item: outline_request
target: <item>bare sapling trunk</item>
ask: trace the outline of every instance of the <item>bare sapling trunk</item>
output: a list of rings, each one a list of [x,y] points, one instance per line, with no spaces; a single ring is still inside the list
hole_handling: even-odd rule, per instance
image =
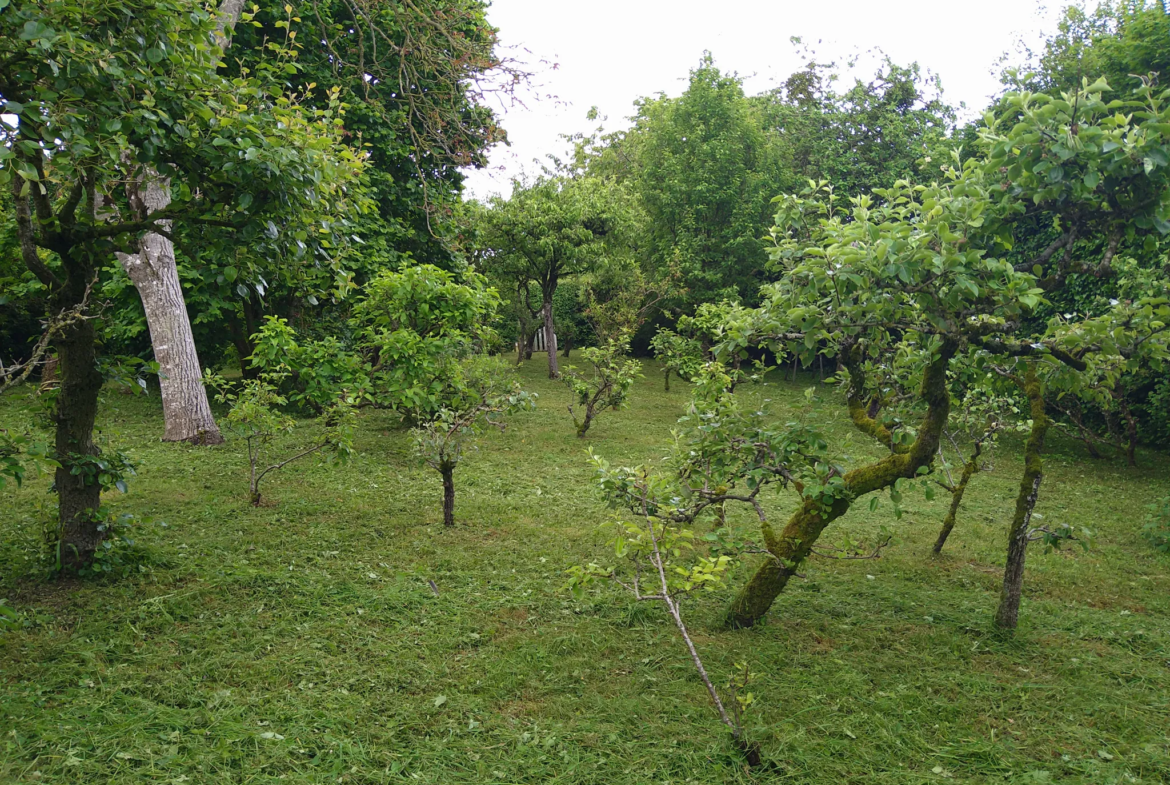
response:
[[[1017,628],[1028,541],[1031,533],[1031,520],[1043,477],[1043,467],[1041,455],[1050,421],[1046,413],[1041,384],[1037,378],[1034,365],[1029,363],[1023,378],[1015,378],[1029,400],[1032,426],[1025,448],[1025,468],[1018,493],[1014,515],[1009,532],[1006,564],[1000,602],[995,618],[995,627],[1010,633]]]
[[[544,336],[548,362],[549,379],[556,379],[560,377],[559,367],[557,357],[557,344],[554,326],[553,312],[551,295],[545,297],[542,309]]]
[[[978,469],[982,447],[982,443],[977,441],[970,459],[965,464],[958,483],[950,487],[951,501],[937,540],[933,547],[933,555],[939,556],[947,540],[956,523],[958,512],[967,486],[971,478]]]
[[[445,526],[451,527],[455,525],[454,512],[455,498],[454,471],[455,465],[445,461],[440,464],[439,470],[441,474],[443,483],[443,522]]]

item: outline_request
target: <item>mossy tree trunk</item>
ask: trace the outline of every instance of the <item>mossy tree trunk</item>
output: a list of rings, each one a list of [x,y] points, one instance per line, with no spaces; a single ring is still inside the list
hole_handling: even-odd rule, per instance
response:
[[[958,483],[950,488],[951,496],[951,501],[940,532],[933,549],[933,555],[939,556],[956,522],[958,512],[967,486],[971,478],[978,469],[982,446],[982,442],[976,440],[973,453],[964,466],[963,470]]]
[[[761,524],[764,543],[769,556],[735,598],[727,612],[726,623],[733,627],[749,627],[761,620],[810,551],[825,528],[848,511],[852,503],[863,496],[890,486],[899,479],[916,477],[919,469],[932,463],[950,412],[950,397],[946,382],[946,366],[958,347],[956,342],[945,340],[939,353],[925,369],[919,394],[927,409],[914,443],[902,451],[894,453],[872,464],[852,470],[843,476],[844,495],[836,498],[826,507],[817,500],[805,498],[778,536],[766,522]],[[859,403],[864,386],[859,362],[851,371],[855,374],[849,393],[851,414]],[[858,422],[858,415],[853,414],[855,424],[865,432],[881,427],[872,422]]]
[[[1014,378],[1029,400],[1032,427],[1025,448],[1025,467],[1017,497],[1014,515],[1009,532],[1006,564],[1000,602],[995,618],[995,627],[1010,632],[1017,627],[1027,549],[1032,515],[1043,477],[1042,452],[1050,421],[1046,413],[1042,385],[1036,374],[1035,362],[1027,362],[1024,376]]]

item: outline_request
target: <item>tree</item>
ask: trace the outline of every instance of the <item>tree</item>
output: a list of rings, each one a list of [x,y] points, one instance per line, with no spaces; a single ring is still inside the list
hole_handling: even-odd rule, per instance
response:
[[[527,306],[529,282],[538,286],[541,297],[540,310],[548,356],[549,378],[558,378],[560,374],[557,360],[553,300],[560,282],[593,269],[609,254],[619,252],[634,208],[625,187],[597,178],[543,177],[530,184],[515,183],[511,199],[495,198],[481,215],[489,271],[516,282],[519,307]]]
[[[454,526],[455,485],[454,473],[466,450],[488,425],[502,431],[506,426],[499,417],[534,408],[536,395],[523,391],[500,361],[478,355],[467,362],[462,388],[456,396],[430,420],[413,430],[415,453],[429,466],[441,475],[443,483],[443,521],[445,526]]]
[[[657,359],[662,363],[664,370],[664,391],[670,391],[670,376],[673,371],[682,380],[690,380],[698,370],[703,360],[700,344],[695,340],[684,337],[667,328],[659,328],[651,342],[651,347]]]
[[[308,112],[281,91],[274,73],[294,66],[278,58],[246,79],[226,80],[215,74],[214,19],[201,8],[179,0],[121,0],[115,3],[23,4],[0,14],[0,94],[19,123],[4,126],[5,144],[0,147],[0,180],[11,186],[22,260],[48,290],[49,319],[74,311],[78,317],[54,337],[62,381],[54,404],[56,479],[65,568],[87,566],[105,533],[97,512],[102,488],[87,469],[99,452],[92,438],[102,380],[98,362],[91,286],[117,253],[133,253],[143,233],[167,234],[166,221],[266,230],[279,235],[279,224],[287,214],[341,212],[353,197],[346,193],[360,170],[360,158],[337,144],[336,108]],[[137,178],[140,166],[172,180],[172,203],[143,217],[126,198],[122,184]]]
[[[280,435],[292,432],[297,424],[297,420],[279,411],[289,402],[276,390],[283,374],[264,374],[259,378],[242,380],[239,390],[234,390],[223,378],[208,374],[205,379],[208,385],[219,390],[216,400],[230,406],[226,421],[228,430],[245,441],[249,465],[249,500],[253,506],[259,506],[262,500],[260,485],[265,476],[298,460],[323,451],[331,452],[337,460],[344,461],[352,452],[353,435],[356,424],[354,401],[346,391],[338,391],[336,400],[321,414],[322,435],[309,445],[300,447],[283,459],[273,458],[270,454],[274,440]]]
[[[638,361],[625,357],[629,342],[623,338],[611,338],[598,347],[590,347],[581,351],[581,358],[590,365],[591,371],[582,372],[572,365],[567,368],[563,378],[564,383],[572,393],[574,402],[569,405],[568,409],[576,427],[577,436],[583,439],[594,418],[607,409],[619,410],[627,407],[629,391],[636,379],[642,376]],[[580,418],[574,408],[574,403],[583,409]]]
[[[729,622],[748,626],[759,620],[827,526],[865,495],[887,489],[900,494],[907,482],[929,471],[950,414],[949,367],[969,356],[1011,357],[1026,363],[1023,377],[1033,406],[1039,387],[1028,374],[1035,363],[1067,365],[1071,372],[1084,372],[1093,357],[1117,355],[1136,344],[1164,353],[1165,298],[1146,298],[1094,320],[1053,321],[1042,333],[1020,333],[1021,321],[1072,273],[1108,274],[1116,244],[1110,238],[1100,259],[1090,262],[1063,252],[1075,236],[1156,238],[1169,231],[1167,98],[1145,87],[1128,100],[1113,104],[1101,98],[1106,85],[1098,83],[1061,98],[1025,93],[1008,96],[982,135],[989,153],[948,170],[944,182],[913,186],[905,181],[852,200],[844,210],[826,185],[817,187],[821,200],[790,196],[779,201],[772,259],[782,278],[765,289],[765,302],[758,312],[728,325],[719,352],[726,355],[763,340],[774,350],[810,354],[823,345],[838,357],[846,375],[846,402],[853,426],[889,450],[889,455],[853,470],[833,472],[830,484],[802,493],[803,501],[780,533],[763,532],[770,555],[733,602]],[[914,372],[919,424],[892,431],[880,421],[866,379],[875,367],[898,355]],[[1028,517],[1042,471],[1039,463],[1046,418],[1034,414],[1007,561],[1004,605],[1018,597],[1008,585],[1021,573]],[[1013,263],[1000,254],[1012,245],[1015,231],[1040,215],[1063,229],[1060,237],[1034,257]],[[996,616],[1009,629],[1015,618],[1009,611]]]

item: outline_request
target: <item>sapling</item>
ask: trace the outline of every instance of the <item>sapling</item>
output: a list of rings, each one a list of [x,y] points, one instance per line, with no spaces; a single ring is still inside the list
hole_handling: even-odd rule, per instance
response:
[[[577,436],[583,439],[594,418],[607,409],[621,410],[628,404],[628,394],[635,380],[642,377],[639,363],[625,355],[628,348],[628,338],[615,338],[607,341],[600,346],[587,348],[581,351],[581,356],[592,368],[591,372],[583,372],[571,365],[566,368],[562,376],[563,381],[573,394],[574,400],[568,408],[577,430]],[[583,410],[579,418],[574,403]]]
[[[689,381],[697,372],[703,361],[702,348],[697,340],[683,336],[667,328],[660,328],[649,344],[656,357],[662,363],[664,372],[664,391],[670,391],[670,379],[672,372],[681,379]]]
[[[259,506],[262,498],[260,488],[261,482],[268,474],[315,453],[328,452],[337,460],[345,460],[352,451],[353,434],[356,423],[354,401],[345,393],[340,393],[332,404],[326,407],[318,419],[324,427],[324,433],[313,442],[281,459],[269,454],[278,435],[293,431],[298,421],[279,410],[289,402],[276,388],[283,375],[278,373],[266,373],[255,379],[244,379],[237,390],[231,388],[225,380],[208,372],[205,376],[205,383],[219,391],[215,400],[231,406],[226,422],[228,430],[246,442],[249,465],[249,499],[253,506]]]
[[[434,418],[413,430],[415,452],[426,464],[440,473],[443,483],[443,521],[445,526],[454,526],[455,485],[454,473],[465,451],[486,428],[493,427],[502,431],[506,427],[501,417],[534,408],[536,395],[521,389],[502,362],[484,357],[477,357],[465,363],[460,394],[452,397]]]

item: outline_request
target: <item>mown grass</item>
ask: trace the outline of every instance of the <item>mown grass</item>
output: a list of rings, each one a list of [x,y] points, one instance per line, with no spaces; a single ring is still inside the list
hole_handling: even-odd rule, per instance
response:
[[[28,783],[689,783],[1168,782],[1170,773],[1170,562],[1154,554],[1139,537],[1146,504],[1170,491],[1170,463],[1143,453],[1139,470],[1085,459],[1075,444],[1054,443],[1038,511],[1050,521],[1088,525],[1100,535],[1091,553],[1030,554],[1021,629],[1011,641],[990,634],[1008,516],[1018,478],[1017,444],[1004,444],[994,472],[976,477],[944,558],[928,558],[946,500],[911,493],[898,522],[886,501],[873,513],[862,503],[831,531],[871,538],[883,523],[898,535],[879,561],[813,561],[757,629],[727,633],[719,627],[721,610],[754,563],[742,565],[727,589],[688,605],[694,636],[717,680],[725,681],[738,660],[750,663],[758,705],[746,722],[772,766],[749,771],[731,750],[668,618],[661,609],[604,589],[577,603],[560,590],[567,567],[609,555],[598,526],[608,515],[592,487],[586,445],[618,464],[659,459],[690,392],[683,383],[664,394],[656,371],[637,385],[630,410],[600,416],[586,440],[575,439],[564,389],[544,378],[539,358],[523,369],[525,381],[541,395],[537,412],[516,418],[506,433],[487,437],[458,469],[457,529],[441,527],[439,476],[413,462],[407,435],[382,413],[363,413],[357,457],[344,469],[310,461],[292,465],[268,481],[265,507],[248,506],[241,444],[204,448],[161,444],[158,400],[108,395],[100,422],[104,433],[143,462],[129,494],[110,503],[169,524],[146,537],[146,572],[116,581],[48,583],[33,575],[47,477],[0,497],[0,591],[30,620],[27,628],[0,635],[0,781]],[[873,450],[847,428],[833,391],[825,388],[810,414],[856,456]],[[778,417],[796,417],[808,380],[742,391],[771,398]],[[0,404],[6,424],[27,418],[27,402],[17,395]],[[781,518],[793,499],[771,494],[768,511]],[[733,513],[730,524],[750,533],[751,517]]]

